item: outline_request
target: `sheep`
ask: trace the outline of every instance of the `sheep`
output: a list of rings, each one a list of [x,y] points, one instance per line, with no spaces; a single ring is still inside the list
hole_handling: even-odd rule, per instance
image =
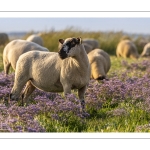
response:
[[[98,41],[98,40],[90,38],[87,38],[83,39],[83,45],[85,43],[90,45],[92,48],[92,50],[100,47],[100,45]]]
[[[5,33],[0,33],[0,46],[3,45],[1,46],[5,46],[9,41],[8,35]]]
[[[91,45],[87,44],[88,43],[83,43],[85,50],[87,54],[91,51],[93,50]]]
[[[141,52],[141,57],[146,57],[150,56],[150,43],[147,43],[144,47],[142,53]]]
[[[81,38],[77,38],[73,37],[74,38],[68,38],[64,40],[59,38],[59,42],[63,45],[62,46],[57,54],[57,52],[48,52],[50,53],[39,51],[32,51],[22,54],[19,58],[17,62],[14,84],[9,97],[9,101],[18,99],[21,92],[25,84],[30,80],[32,84],[27,85],[25,89],[22,94],[22,103],[26,102],[27,105],[28,102],[28,98],[34,90],[36,88],[37,88],[44,91],[51,92],[64,92],[65,95],[69,93],[71,93],[71,89],[78,89],[78,96],[80,100],[83,112],[85,103],[84,98],[85,91],[90,79],[90,66],[88,58],[83,45],[82,46],[82,42]]]
[[[100,80],[106,79],[106,75],[108,72],[111,66],[111,62],[110,57],[108,53],[101,49],[95,49],[86,55],[88,55],[89,62],[91,67],[91,79]]]
[[[42,46],[43,46],[43,40],[40,35],[41,34],[36,35],[38,34],[32,34],[34,35],[30,35],[26,40],[32,42],[34,42]]]
[[[132,41],[128,40],[122,40],[122,42],[121,40],[117,46],[116,53],[117,57],[130,58],[138,59],[139,58],[139,54],[137,50],[136,46]]]
[[[5,47],[3,51],[3,62],[5,75],[6,75],[10,72],[9,71],[11,65],[14,70],[15,70],[16,66],[16,63],[20,55],[26,52],[33,50],[45,51],[49,51],[48,49],[37,44],[33,42],[31,42],[24,40],[17,39],[15,40],[14,40],[8,43]]]
[[[91,51],[93,50],[91,45],[87,44],[88,43],[83,43],[83,45],[87,54]],[[60,49],[62,45],[60,42],[58,45],[58,49]]]

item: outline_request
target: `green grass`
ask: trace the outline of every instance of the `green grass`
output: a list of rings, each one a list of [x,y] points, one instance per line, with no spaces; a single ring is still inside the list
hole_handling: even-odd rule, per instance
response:
[[[73,116],[73,114],[60,114],[66,116],[67,120],[68,121],[59,121],[54,120],[47,114],[37,116],[37,118],[44,127],[46,128],[47,132],[150,132],[150,128],[148,126],[146,129],[145,125],[149,124],[150,118],[150,113],[143,109],[143,104],[139,102],[133,104],[131,99],[130,99],[116,105],[113,105],[108,102],[104,104],[102,108],[98,110],[92,109],[87,107],[87,111],[90,115],[91,116],[85,119],[80,119],[76,117]],[[120,57],[119,59],[114,56],[111,56],[112,66],[109,73],[110,77],[114,70],[117,71],[115,72],[121,71],[124,69],[121,65],[121,63],[122,59]],[[122,114],[118,114],[118,115],[114,113],[114,112],[119,109],[123,110]],[[136,62],[137,60],[126,59],[130,63]],[[142,61],[142,58],[141,60],[138,61]]]
[[[60,121],[54,120],[51,116],[51,112],[46,114],[42,113],[34,118],[39,121],[41,125],[45,128],[47,132],[150,132],[150,128],[144,126],[150,123],[150,113],[143,109],[142,108],[144,107],[140,102],[136,104],[131,102],[133,100],[129,99],[129,100],[123,102],[116,105],[113,105],[107,102],[103,105],[101,109],[96,110],[91,108],[87,106],[86,110],[90,115],[87,119],[82,119],[78,117],[73,114],[64,114],[62,111],[59,115],[65,119]],[[71,30],[66,30],[57,33],[53,31],[46,33],[42,36],[44,40],[44,46],[53,51],[57,51],[58,41],[59,37],[64,38],[72,36],[81,36],[82,38],[86,37],[90,37],[99,40],[102,49],[106,50],[111,56],[111,68],[108,74],[109,79],[120,72],[126,69],[121,65],[123,60],[122,58],[116,58],[115,53],[116,45],[123,35],[123,32],[113,33],[114,32],[108,33],[101,33],[103,32],[95,33],[94,32],[90,33],[86,32],[84,33],[80,31],[75,32],[74,30],[70,29]],[[3,48],[0,48],[0,71],[3,71],[2,54]],[[122,114],[117,115],[113,113],[120,109],[123,110]],[[124,59],[130,63],[138,61],[136,60]],[[137,60],[141,61],[141,59]],[[141,49],[138,50],[141,51]]]
[[[149,113],[134,105],[129,103],[121,103],[118,107],[112,108],[111,107],[107,108],[101,108],[100,110],[96,111],[88,110],[87,108],[87,112],[90,112],[90,117],[85,119],[80,119],[76,117],[75,117],[71,114],[68,115],[67,121],[58,121],[54,120],[50,117],[47,115],[39,115],[37,118],[44,127],[46,128],[47,132],[148,132],[150,131],[149,127],[148,129],[143,129],[143,128],[139,130],[138,127],[147,124],[149,124],[150,117]],[[113,115],[113,111],[117,109],[122,109],[126,110],[127,113],[118,115]]]

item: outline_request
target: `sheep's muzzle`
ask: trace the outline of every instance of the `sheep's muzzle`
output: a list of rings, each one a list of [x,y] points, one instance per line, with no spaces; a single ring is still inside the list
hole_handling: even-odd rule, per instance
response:
[[[68,56],[66,52],[64,51],[59,51],[58,53],[60,58],[63,59],[67,58]]]
[[[14,98],[14,96],[11,92],[9,95],[9,100],[8,98],[9,103],[11,101],[18,101],[20,99],[18,98]]]

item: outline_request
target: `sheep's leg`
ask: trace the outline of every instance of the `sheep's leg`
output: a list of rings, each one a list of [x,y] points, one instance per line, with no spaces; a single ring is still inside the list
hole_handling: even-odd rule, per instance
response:
[[[120,56],[120,54],[118,53],[116,53],[117,58],[121,57]]]
[[[20,70],[20,73],[18,70],[16,74],[15,72],[15,79],[14,84],[9,97],[10,99],[11,101],[11,99],[14,100],[18,100],[18,99],[20,96],[21,92],[23,89],[23,88],[27,82],[28,80],[29,82],[29,77],[25,75],[23,75],[23,74]]]
[[[85,103],[84,96],[86,88],[86,86],[85,86],[80,89],[78,89],[78,97],[79,97],[82,109],[83,112],[85,112]]]
[[[14,82],[14,85],[9,96],[9,100],[12,100],[10,99],[14,100],[18,100],[18,99],[23,88],[26,82],[24,81],[20,82]]]
[[[65,84],[64,86],[63,84],[64,95],[71,94],[71,89],[70,85]]]
[[[22,104],[23,106],[25,102],[26,104],[27,106],[28,104],[28,99],[31,94],[35,89],[36,88],[32,85],[31,81],[28,81],[24,90],[21,97],[22,97]]]
[[[10,63],[4,63],[4,68],[5,76],[8,75],[9,71],[9,69],[11,65]]]

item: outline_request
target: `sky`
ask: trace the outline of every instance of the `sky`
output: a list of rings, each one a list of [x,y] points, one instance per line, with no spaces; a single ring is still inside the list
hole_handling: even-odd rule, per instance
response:
[[[128,17],[96,17],[98,18],[90,17],[63,17],[52,17],[46,17],[48,18],[40,17],[31,17],[33,18],[27,17],[4,17],[0,17],[0,32],[7,32],[5,33],[14,32],[25,32],[36,31],[34,32],[43,31],[48,31],[52,29],[56,30],[54,31],[61,30],[71,27],[86,31],[123,31],[128,33],[143,34],[150,34],[150,17],[145,18],[143,17],[139,18],[135,17],[132,18]]]

